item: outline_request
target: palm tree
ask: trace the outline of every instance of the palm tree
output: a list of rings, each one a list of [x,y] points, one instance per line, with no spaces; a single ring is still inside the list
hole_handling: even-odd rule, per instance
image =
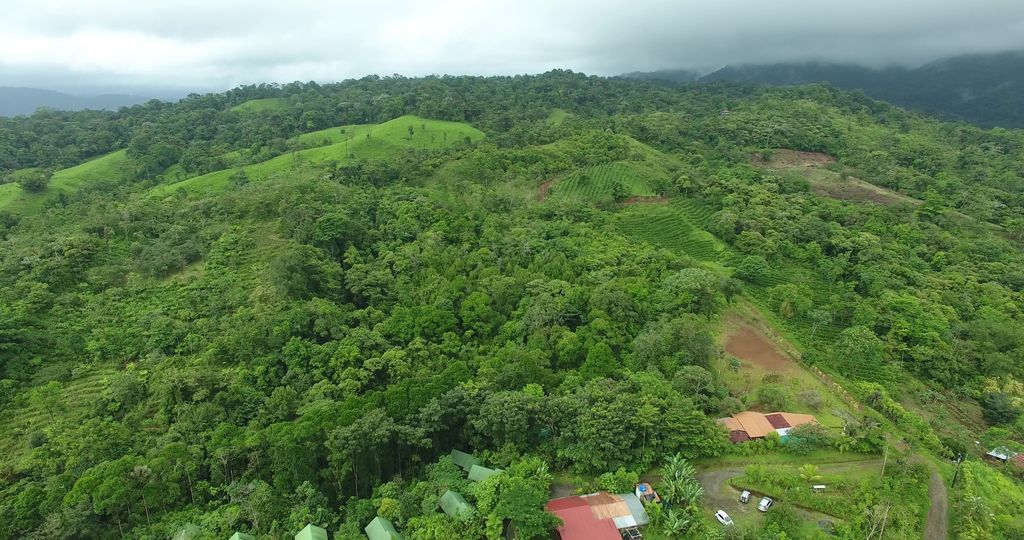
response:
[[[822,478],[820,474],[817,466],[812,464],[805,464],[798,469],[800,478],[807,482],[812,482],[820,480]]]
[[[667,458],[664,470],[664,477],[675,480],[686,480],[693,479],[696,473],[695,469],[682,454],[678,453]]]
[[[703,497],[704,493],[703,487],[697,482],[692,479],[684,484],[677,494],[680,503],[686,502],[680,506],[698,505]]]

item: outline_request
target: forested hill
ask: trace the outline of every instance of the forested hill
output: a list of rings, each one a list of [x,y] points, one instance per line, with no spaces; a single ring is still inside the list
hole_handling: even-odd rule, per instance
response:
[[[932,485],[950,479],[954,455],[967,458],[949,500],[958,537],[1009,539],[1024,536],[1024,491],[1012,468],[980,460],[986,448],[1024,449],[1024,211],[1024,132],[947,123],[823,85],[773,88],[721,83],[675,86],[556,72],[522,77],[372,77],[335,84],[265,85],[106,112],[44,112],[0,122],[0,538],[229,538],[236,530],[262,538],[291,538],[309,522],[325,527],[333,538],[356,539],[377,515],[413,539],[499,539],[510,527],[522,539],[549,538],[558,521],[542,509],[551,492],[631,491],[638,477],[655,473],[669,507],[651,507],[647,538],[726,538],[714,516],[719,488],[704,490],[689,463],[733,473],[732,481],[784,494],[770,512],[741,515],[733,538],[866,538],[884,522],[888,538],[922,538]],[[814,413],[821,424],[734,446],[718,419],[745,410]],[[726,350],[725,336],[738,327],[756,329],[790,352],[769,372]],[[463,449],[496,474],[473,482],[449,455]],[[437,511],[446,492],[458,492],[471,509],[459,517]],[[824,476],[830,492],[802,498]]]
[[[47,108],[74,111],[86,109],[102,110],[134,105],[146,102],[151,98],[133,95],[108,94],[86,97],[48,90],[34,88],[14,87],[0,87],[0,116],[7,116],[30,115],[40,108]]]
[[[729,66],[695,79],[690,72],[671,71],[629,74],[628,77],[676,81],[736,81],[774,85],[799,85],[825,82],[846,90],[860,90],[872,97],[948,119],[965,121],[986,127],[1024,127],[1024,103],[1019,97],[1024,94],[1024,53],[1005,53],[990,55],[970,55],[939,60],[916,68],[898,68],[874,69],[856,65],[814,63]]]

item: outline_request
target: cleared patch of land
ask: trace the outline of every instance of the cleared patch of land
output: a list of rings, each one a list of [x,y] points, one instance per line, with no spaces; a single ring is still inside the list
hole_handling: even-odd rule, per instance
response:
[[[313,144],[324,141],[328,144],[279,155],[266,161],[246,166],[228,168],[174,183],[159,185],[150,190],[150,195],[157,197],[168,196],[180,190],[207,192],[226,189],[232,185],[237,175],[244,173],[249,182],[265,180],[300,166],[335,161],[341,163],[352,161],[374,159],[386,159],[405,149],[435,150],[463,141],[477,142],[484,137],[484,133],[469,125],[462,123],[424,119],[413,115],[406,115],[379,125],[346,126],[300,135],[299,140]]]
[[[812,191],[816,194],[840,200],[850,201],[867,202],[889,206],[903,204],[920,205],[921,201],[899,193],[838,172],[827,167],[836,162],[835,158],[826,154],[782,149],[774,151],[768,160],[758,155],[754,156],[753,163],[778,172],[791,172],[799,174],[810,182]]]
[[[287,100],[283,98],[263,98],[250,100],[231,108],[232,112],[260,112],[274,110],[281,110],[287,107]]]
[[[0,184],[0,209],[4,209],[10,205],[21,195],[22,191],[21,187],[16,183]]]
[[[731,332],[726,340],[725,348],[726,352],[739,359],[756,365],[768,371],[777,372],[787,372],[798,367],[791,359],[786,356],[772,343],[758,331],[748,324],[744,324]]]
[[[557,125],[561,124],[570,113],[569,113],[563,109],[556,109],[558,108],[552,110],[546,119],[546,122],[551,125]]]
[[[123,181],[126,176],[125,168],[129,159],[123,149],[93,159],[76,166],[56,171],[46,189],[39,193],[28,193],[16,184],[5,184],[0,187],[0,210],[9,210],[13,212],[25,212],[39,209],[49,200],[62,193],[68,195],[86,186],[107,183],[111,184]],[[19,170],[12,174],[16,180],[19,175]]]
[[[742,400],[746,408],[770,413],[761,402],[759,390],[768,384],[772,384],[784,394],[783,410],[790,412],[813,414],[820,424],[834,430],[842,429],[846,417],[853,416],[849,404],[806,367],[794,359],[796,352],[792,345],[776,335],[753,305],[742,304],[724,318],[720,333],[720,343],[726,352],[726,358],[719,361],[715,368],[732,395]],[[738,365],[730,362],[727,357],[737,358]],[[816,395],[817,399],[809,399],[809,393]]]
[[[753,159],[754,163],[772,168],[787,168],[802,167],[821,168],[827,166],[828,164],[836,162],[835,158],[827,154],[815,152],[809,152],[784,149],[778,149],[773,151],[770,158],[766,159],[759,155],[755,155]]]

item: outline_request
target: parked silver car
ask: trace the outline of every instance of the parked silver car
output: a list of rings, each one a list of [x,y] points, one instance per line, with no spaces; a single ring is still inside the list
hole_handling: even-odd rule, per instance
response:
[[[746,490],[743,490],[739,498],[740,502],[745,504],[748,503],[751,495],[750,491]]]
[[[773,502],[772,498],[767,497],[763,497],[758,505],[758,510],[762,512],[767,512],[770,507],[772,506]]]
[[[722,525],[730,526],[734,525],[734,523],[730,516],[724,511],[720,509],[714,514],[716,518]]]

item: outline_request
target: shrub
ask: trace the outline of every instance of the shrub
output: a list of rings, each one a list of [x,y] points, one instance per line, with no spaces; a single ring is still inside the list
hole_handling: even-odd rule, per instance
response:
[[[25,191],[36,193],[44,191],[52,179],[53,172],[50,170],[37,170],[30,173],[25,173],[20,177],[18,182]]]
[[[808,389],[808,390],[801,391],[797,398],[809,408],[818,412],[824,403],[822,396],[815,390]]]
[[[766,384],[759,388],[757,393],[758,401],[764,408],[776,411],[785,410],[788,400],[785,390],[780,386],[776,384]]]
[[[599,476],[597,480],[597,485],[599,489],[614,493],[619,493],[632,492],[639,481],[639,476],[636,472],[626,471],[622,466],[613,473],[607,472]]]
[[[763,284],[767,279],[770,272],[770,268],[765,258],[759,255],[746,256],[740,263],[735,270],[735,276],[750,283],[759,284]]]
[[[799,455],[805,455],[816,449],[824,448],[832,446],[832,438],[825,427],[817,424],[806,424],[792,429],[786,442],[785,448],[787,452]]]

